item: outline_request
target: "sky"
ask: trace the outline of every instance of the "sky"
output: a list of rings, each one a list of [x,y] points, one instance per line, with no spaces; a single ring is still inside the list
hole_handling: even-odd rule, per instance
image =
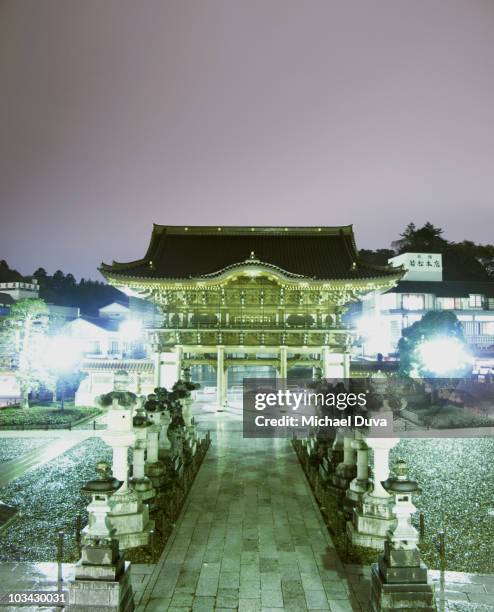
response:
[[[429,220],[444,229],[446,239],[494,243],[494,2],[490,0],[296,0],[0,0],[0,258],[27,275],[42,265],[51,273],[58,269],[97,279],[99,262],[128,261],[144,256],[153,223],[185,225],[354,225],[359,248],[387,248],[410,220],[420,225]]]

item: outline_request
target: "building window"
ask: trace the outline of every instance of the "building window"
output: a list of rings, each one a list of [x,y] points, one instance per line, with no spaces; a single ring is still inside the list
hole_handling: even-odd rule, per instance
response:
[[[404,294],[402,298],[402,308],[405,310],[424,310],[424,295],[420,294]]]
[[[462,310],[462,302],[461,298],[455,297],[457,298],[449,297],[439,298],[440,308],[443,310]]]
[[[446,310],[451,310],[455,308],[455,302],[454,298],[441,298],[440,301],[441,309]]]
[[[469,307],[472,308],[482,308],[482,295],[476,294],[470,294],[469,297]]]
[[[485,322],[484,325],[483,333],[487,335],[494,336],[494,321],[487,321],[489,322]]]

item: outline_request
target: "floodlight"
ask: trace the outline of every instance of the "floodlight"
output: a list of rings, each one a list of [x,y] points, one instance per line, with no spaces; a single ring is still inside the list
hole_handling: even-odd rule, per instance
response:
[[[472,357],[458,339],[453,337],[440,337],[427,340],[418,345],[416,352],[422,368],[439,376],[459,372],[467,368],[472,362]]]

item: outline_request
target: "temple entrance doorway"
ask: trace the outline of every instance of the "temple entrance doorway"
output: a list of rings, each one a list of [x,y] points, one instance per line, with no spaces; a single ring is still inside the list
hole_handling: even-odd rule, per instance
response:
[[[277,375],[277,372],[274,366],[260,364],[258,365],[250,365],[246,366],[238,365],[229,367],[227,372],[228,390],[228,402],[242,402],[243,386],[243,382],[245,378],[253,378],[257,379],[268,378],[274,379]]]

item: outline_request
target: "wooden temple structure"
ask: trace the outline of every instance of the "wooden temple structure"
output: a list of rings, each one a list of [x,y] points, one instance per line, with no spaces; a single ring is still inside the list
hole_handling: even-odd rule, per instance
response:
[[[355,242],[352,226],[326,227],[249,227],[177,226],[154,225],[149,246],[143,259],[127,263],[102,264],[100,270],[109,283],[131,296],[137,296],[153,302],[163,313],[163,326],[149,330],[154,356],[154,385],[169,387],[181,376],[182,367],[194,365],[214,365],[217,372],[217,403],[222,406],[227,400],[228,368],[233,365],[273,365],[281,379],[287,378],[289,368],[304,365],[320,368],[322,375],[329,378],[345,378],[349,376],[351,346],[354,333],[342,323],[342,315],[349,305],[370,295],[387,291],[397,283],[403,273],[401,268],[377,267],[360,260]]]

